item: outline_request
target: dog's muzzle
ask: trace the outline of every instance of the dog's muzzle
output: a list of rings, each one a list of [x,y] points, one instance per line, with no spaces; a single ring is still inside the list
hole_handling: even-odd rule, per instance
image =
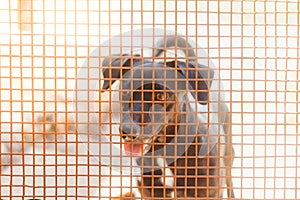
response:
[[[151,121],[145,125],[140,125],[135,122],[131,119],[129,111],[127,114],[123,113],[122,116],[123,117],[120,128],[120,133],[124,141],[124,146],[126,154],[139,155],[147,153],[151,147],[151,143],[157,136],[162,130],[164,127],[164,123],[166,115],[164,109],[161,105],[153,105],[150,110],[149,114]]]

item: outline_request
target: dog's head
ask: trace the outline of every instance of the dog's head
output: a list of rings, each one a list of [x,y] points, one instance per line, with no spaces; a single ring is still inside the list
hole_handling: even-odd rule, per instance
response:
[[[136,57],[131,60],[124,61],[113,61],[119,64],[118,68],[110,68],[103,76],[111,74],[113,79],[107,81],[104,85],[103,89],[107,89],[114,81],[121,78],[120,91],[120,99],[122,106],[121,122],[120,127],[120,132],[125,142],[124,144],[125,152],[138,155],[145,153],[150,150],[152,145],[158,143],[167,143],[177,130],[178,122],[182,110],[182,106],[187,100],[183,98],[189,91],[201,104],[207,104],[208,94],[208,87],[207,81],[211,81],[207,77],[203,78],[203,72],[202,74],[197,71],[193,63],[187,63],[181,61],[159,62],[144,61],[142,65],[141,60],[137,60]]]
[[[175,59],[172,61],[160,61],[143,59],[139,54],[131,55],[130,54],[116,55],[114,59],[108,58],[102,62],[104,83],[101,89],[105,91],[116,81],[120,79],[120,99],[122,106],[120,132],[125,142],[125,151],[135,154],[145,153],[150,149],[153,143],[161,142],[165,143],[169,140],[163,136],[170,134],[174,135],[182,109],[182,99],[185,103],[188,100],[182,98],[186,93],[190,93],[199,104],[206,105],[209,100],[209,89],[214,75],[214,71],[205,66],[197,63],[196,55],[191,49],[186,55],[189,61],[184,62]],[[159,44],[158,49],[177,45],[181,48],[186,48],[186,41],[182,38],[177,41],[173,38],[167,39],[166,46]],[[155,57],[159,55],[162,51],[156,51]],[[190,59],[191,55],[194,59]]]
[[[165,136],[169,125],[175,126],[179,115],[178,108],[178,95],[176,92],[175,88],[183,91],[185,86],[180,86],[175,79],[177,70],[169,67],[167,71],[166,66],[161,63],[147,63],[141,66],[137,66],[127,73],[123,75],[121,83],[120,94],[120,99],[122,107],[121,121],[120,128],[120,132],[125,142],[124,144],[125,152],[133,154],[138,154],[145,153],[150,149],[152,144],[159,138]]]

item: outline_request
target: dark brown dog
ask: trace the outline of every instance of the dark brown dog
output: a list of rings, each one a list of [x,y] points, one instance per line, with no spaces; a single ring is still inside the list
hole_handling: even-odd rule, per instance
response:
[[[150,66],[158,65],[156,75],[162,74],[167,70],[173,69],[174,73],[179,73],[189,84],[192,98],[184,90],[176,91],[163,81],[159,81],[155,75],[151,76],[152,81],[131,90],[126,84],[126,80],[122,84],[123,91],[121,99],[128,103],[123,107],[123,111],[130,114],[122,115],[122,120],[120,128],[120,133],[124,140],[124,148],[127,153],[137,157],[137,163],[141,169],[141,176],[138,181],[139,190],[143,199],[195,199],[222,198],[224,188],[227,188],[228,197],[234,198],[231,176],[231,170],[234,154],[231,139],[231,116],[226,104],[222,103],[219,107],[219,120],[224,131],[224,135],[219,135],[217,139],[209,145],[209,124],[202,124],[197,113],[189,100],[194,99],[201,105],[209,105],[209,85],[214,73],[204,66],[199,65],[203,73],[197,73],[195,63],[191,62],[186,63],[178,61],[174,61],[161,63],[143,62],[135,54],[135,59],[116,59],[108,65],[121,67],[122,71],[117,68],[109,68],[104,73],[104,77],[117,78],[132,70],[133,78],[144,77],[151,72]],[[158,120],[152,119],[156,111],[152,108],[160,107],[163,114],[158,116]],[[106,81],[103,89],[107,89],[114,81]],[[138,68],[142,63],[149,66],[148,68]],[[124,199],[133,198],[134,195],[127,195]],[[157,127],[146,129],[154,124],[153,121]],[[172,76],[165,79],[171,80]],[[173,44],[172,40],[168,45]]]

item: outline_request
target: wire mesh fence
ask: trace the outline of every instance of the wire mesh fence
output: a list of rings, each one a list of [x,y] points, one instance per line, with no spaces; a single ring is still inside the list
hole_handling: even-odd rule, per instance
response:
[[[70,0],[59,1],[35,0],[3,0],[0,9],[0,64],[1,110],[0,165],[1,199],[217,199],[222,198],[235,199],[300,199],[299,150],[299,5],[299,1],[168,1],[142,1],[124,0],[120,1]]]

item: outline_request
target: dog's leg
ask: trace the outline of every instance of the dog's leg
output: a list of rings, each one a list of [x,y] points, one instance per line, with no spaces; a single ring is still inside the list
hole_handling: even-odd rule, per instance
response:
[[[228,160],[231,160],[231,162],[227,164],[230,164],[226,166],[230,166],[230,170],[229,168],[226,172],[227,179],[226,180],[226,184],[228,188],[227,191],[228,197],[232,198],[236,198],[235,197],[233,190],[233,186],[232,179],[231,169],[233,164],[233,160],[234,160],[233,158]],[[234,148],[232,147],[233,148],[228,148],[232,150],[231,151],[231,153],[228,155],[234,157],[235,151],[234,153]],[[230,152],[230,151],[230,150],[228,151]]]
[[[225,155],[224,162],[226,169],[226,180],[227,190],[227,194],[229,198],[235,198],[235,196],[233,190],[232,176],[231,171],[233,163],[235,153],[232,144],[231,122],[231,115],[226,105],[224,104],[225,109],[222,109],[222,113],[223,111],[225,115],[225,119],[223,127],[224,127],[226,145],[225,150]]]

